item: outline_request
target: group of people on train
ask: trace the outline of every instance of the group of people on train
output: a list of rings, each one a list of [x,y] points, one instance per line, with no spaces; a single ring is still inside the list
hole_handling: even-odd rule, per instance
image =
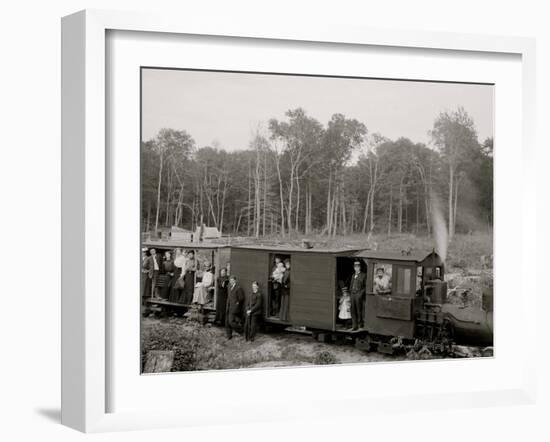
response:
[[[348,285],[343,285],[338,303],[338,318],[347,328],[351,327],[352,331],[356,331],[364,327],[364,307],[367,284],[367,275],[362,269],[362,265],[360,260],[355,260],[353,264],[353,271]],[[391,293],[391,280],[383,267],[378,267],[375,272],[373,283],[373,292],[380,295]]]
[[[201,301],[206,300],[208,289],[213,283],[213,275],[210,264],[206,263],[200,286],[196,287],[195,282],[195,274],[198,268],[193,250],[185,252],[180,249],[176,249],[174,258],[171,251],[165,251],[164,256],[160,256],[152,247],[147,255],[147,249],[142,250],[142,276],[143,298],[155,298],[159,297],[174,303],[191,304],[195,298]]]
[[[153,247],[147,252],[146,248],[142,252],[142,276],[143,298],[161,298],[178,304],[203,306],[213,300],[214,285],[217,287],[216,311],[215,324],[226,328],[227,339],[231,339],[235,331],[244,335],[246,340],[254,340],[263,311],[263,297],[259,283],[255,280],[251,285],[248,297],[234,275],[229,276],[229,265],[220,269],[218,278],[214,278],[214,272],[210,262],[203,262],[200,270],[193,250],[175,249],[175,257],[171,251],[165,251],[162,258]],[[360,260],[354,260],[353,265],[353,272],[347,284],[342,287],[338,303],[338,319],[354,331],[364,327],[364,307],[367,279]],[[267,314],[272,318],[277,318],[282,321],[288,321],[290,298],[290,258],[281,256],[275,256],[269,280]],[[373,292],[379,294],[391,294],[391,279],[386,273],[384,267],[375,268]]]
[[[200,269],[193,249],[186,252],[176,248],[174,259],[171,251],[165,251],[164,256],[160,256],[155,249],[142,249],[142,298],[157,298],[178,304],[203,306],[213,301],[214,286],[217,286],[216,313],[214,323],[226,328],[227,339],[232,339],[233,331],[243,335],[247,341],[253,341],[255,337],[263,311],[263,297],[258,281],[253,281],[248,297],[234,275],[229,276],[229,263],[219,271],[219,276],[215,278],[211,262],[203,262]],[[290,273],[290,262],[285,267],[286,276],[277,279],[281,285],[280,296],[280,314],[284,317],[288,316]]]

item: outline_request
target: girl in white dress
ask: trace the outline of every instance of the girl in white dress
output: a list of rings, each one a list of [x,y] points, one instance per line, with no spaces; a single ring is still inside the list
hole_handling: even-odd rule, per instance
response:
[[[342,288],[342,295],[339,301],[339,313],[338,315],[339,319],[343,320],[346,326],[349,328],[351,317],[351,300],[349,291],[347,287]]]

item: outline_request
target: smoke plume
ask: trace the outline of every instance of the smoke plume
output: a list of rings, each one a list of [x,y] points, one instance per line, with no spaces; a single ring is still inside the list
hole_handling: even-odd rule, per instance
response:
[[[441,256],[442,260],[445,261],[447,256],[448,234],[447,225],[443,213],[439,199],[435,193],[431,191],[431,216],[433,228],[433,234],[436,244],[435,248],[437,253]]]

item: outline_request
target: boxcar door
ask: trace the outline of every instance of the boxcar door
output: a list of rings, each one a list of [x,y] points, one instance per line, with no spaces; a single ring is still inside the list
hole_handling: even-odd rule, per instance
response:
[[[263,294],[264,317],[267,303],[267,289],[269,273],[269,252],[264,250],[245,249],[233,248],[231,251],[231,258],[230,262],[231,268],[231,274],[236,275],[238,279],[238,282],[245,292],[246,296],[250,296],[252,282],[256,281],[260,284],[260,288]]]
[[[328,330],[333,330],[335,325],[335,267],[336,259],[332,254],[310,253],[294,253],[291,258],[290,320],[293,325]]]

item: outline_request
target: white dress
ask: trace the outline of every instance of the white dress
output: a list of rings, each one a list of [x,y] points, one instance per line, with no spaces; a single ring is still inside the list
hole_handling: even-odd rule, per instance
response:
[[[340,299],[339,306],[339,319],[348,320],[346,319],[351,319],[351,299],[349,295],[345,295]]]
[[[213,285],[214,276],[212,272],[206,271],[203,275],[202,281],[196,284],[193,296],[192,302],[202,305],[206,304],[208,301],[208,289]]]

